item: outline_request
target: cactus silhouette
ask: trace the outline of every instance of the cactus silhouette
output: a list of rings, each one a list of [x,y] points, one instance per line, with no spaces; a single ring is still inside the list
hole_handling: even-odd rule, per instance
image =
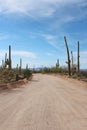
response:
[[[68,67],[68,73],[70,77],[71,75],[71,70],[70,63],[70,59],[69,50],[66,38],[66,36],[64,36],[65,43],[67,51],[68,63],[67,61]]]
[[[56,68],[59,68],[59,59],[57,59]]]
[[[78,54],[77,59],[77,64],[78,74],[80,70],[80,51],[79,53],[80,49],[79,40],[78,42],[78,52],[77,56]]]
[[[9,44],[9,58],[7,60],[7,52],[5,55],[5,66],[6,68],[8,64],[8,68],[11,69],[11,46]]]
[[[22,59],[20,59],[20,62],[19,73],[21,76],[22,66]]]

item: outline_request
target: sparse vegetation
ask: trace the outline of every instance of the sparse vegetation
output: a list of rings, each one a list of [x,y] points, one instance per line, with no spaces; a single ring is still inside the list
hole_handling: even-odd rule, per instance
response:
[[[2,66],[0,68],[0,84],[7,83],[5,84],[10,83],[17,81],[21,79],[25,79],[23,78],[29,79],[29,78],[32,74],[30,70],[28,68],[28,64],[26,69],[22,69],[22,59],[20,59],[20,64],[19,68],[17,63],[17,68],[16,69],[12,68],[12,64],[11,53],[11,46],[9,46],[9,58],[7,58],[7,52],[5,55],[5,60],[2,60]]]
[[[32,72],[28,69],[27,68],[23,70],[24,78],[30,79],[28,78],[32,76]]]
[[[57,59],[57,63],[55,64],[56,65],[50,68],[51,67],[44,67],[38,70],[38,71],[34,69],[32,71],[28,69],[28,64],[26,64],[26,69],[22,69],[22,59],[20,59],[20,65],[17,64],[17,68],[16,69],[12,69],[12,65],[11,52],[11,46],[9,46],[9,55],[7,59],[7,52],[5,55],[5,60],[2,60],[2,65],[0,69],[0,83],[8,83],[18,81],[18,80],[26,78],[27,79],[32,76],[32,73],[43,73],[43,74],[47,73],[51,74],[52,73],[64,75],[68,75],[68,76],[73,78],[80,79],[85,77],[87,80],[87,72],[83,71],[80,71],[80,54],[79,50],[80,46],[78,41],[78,43],[77,60],[77,64],[74,64],[73,51],[71,51],[71,59],[70,56],[68,45],[66,38],[67,37],[64,37],[66,49],[67,51],[67,59],[66,64],[67,62],[67,67],[61,67],[59,63],[59,59]]]

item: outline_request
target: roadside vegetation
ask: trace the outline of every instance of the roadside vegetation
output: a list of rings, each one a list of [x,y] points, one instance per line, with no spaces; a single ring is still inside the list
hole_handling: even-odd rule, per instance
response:
[[[64,36],[65,46],[66,47],[67,61],[65,62],[66,64],[66,66],[62,67],[62,65],[60,65],[59,60],[58,58],[56,65],[55,63],[55,66],[48,68],[50,67],[44,67],[40,69],[35,71],[36,70],[32,71],[35,73],[39,73],[46,74],[44,73],[51,74],[55,74],[66,75],[67,77],[76,79],[83,80],[87,82],[87,70],[80,70],[80,44],[78,40],[77,45],[77,63],[74,63],[74,58],[72,49],[70,52],[67,41],[66,36]]]
[[[55,66],[51,67],[45,67],[41,68],[38,70],[33,69],[32,71],[28,68],[28,64],[26,64],[26,68],[24,70],[22,67],[22,59],[20,59],[20,63],[19,65],[17,64],[16,68],[12,68],[11,50],[11,46],[9,46],[9,53],[8,57],[6,52],[5,56],[4,60],[2,60],[2,65],[0,67],[0,84],[6,83],[10,83],[15,82],[19,80],[23,80],[25,77],[28,81],[29,80],[31,76],[32,78],[32,73],[39,73],[46,74],[44,73],[51,74],[56,74],[65,75],[70,78],[80,79],[86,81],[87,81],[87,71],[84,71],[80,70],[80,44],[78,40],[77,45],[77,62],[75,65],[74,60],[73,51],[71,50],[70,52],[68,45],[66,37],[64,35],[64,38],[66,50],[67,61],[66,62],[65,61],[66,65],[62,67],[62,65],[60,65],[59,60],[59,58],[55,64]]]
[[[12,83],[17,81],[22,80],[26,78],[28,81],[32,75],[32,72],[28,69],[22,69],[21,74],[15,69],[12,69],[10,70],[6,68],[7,69],[1,69],[0,67],[0,84],[7,83]]]
[[[7,52],[5,55],[5,60],[2,60],[2,65],[0,67],[0,84],[14,83],[14,82],[25,79],[25,77],[28,81],[30,78],[31,76],[32,78],[32,73],[30,69],[29,69],[27,64],[25,69],[22,68],[22,59],[20,59],[20,65],[18,65],[18,63],[16,68],[12,68],[12,64],[11,53],[11,46],[9,46],[9,55],[7,58]]]
[[[53,74],[67,77],[68,78],[72,78],[85,81],[87,82],[87,71],[85,70],[80,70],[79,74],[76,69],[77,68],[73,68],[71,72],[71,76],[68,75],[68,70],[67,66],[65,67],[58,67],[58,69],[55,65],[54,67],[45,67],[41,68],[38,70],[34,70],[33,73],[37,73],[48,74]]]

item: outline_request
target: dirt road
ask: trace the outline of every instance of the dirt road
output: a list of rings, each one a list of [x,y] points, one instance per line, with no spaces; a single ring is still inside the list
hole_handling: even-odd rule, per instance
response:
[[[36,74],[31,82],[25,86],[11,90],[0,92],[0,130],[87,130],[87,85],[85,85],[79,82],[74,82],[70,80],[67,80],[52,76],[46,75]]]

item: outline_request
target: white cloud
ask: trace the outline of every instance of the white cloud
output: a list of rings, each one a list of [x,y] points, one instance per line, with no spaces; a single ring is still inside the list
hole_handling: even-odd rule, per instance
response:
[[[20,56],[22,58],[23,57],[28,58],[32,58],[32,59],[36,58],[36,54],[32,52],[24,51],[12,51],[12,56]],[[9,50],[0,50],[0,58],[4,58],[5,57],[5,53],[9,52],[7,51]]]
[[[36,60],[36,54],[32,52],[28,52],[28,51],[14,51],[14,50],[12,50],[12,67],[16,67],[17,66],[17,64],[20,64],[20,58],[22,58],[22,62],[24,62],[22,63],[22,66],[24,68],[26,67],[26,64],[29,64],[29,67],[32,67],[32,62],[33,60]],[[2,60],[4,60],[5,59],[5,53],[7,53],[8,56],[8,50],[0,50],[0,66],[2,64]],[[7,57],[9,57],[7,56]],[[34,62],[33,63],[34,63]]]
[[[58,43],[56,41],[56,35],[48,34],[47,32],[47,34],[43,32],[32,33],[32,32],[29,34],[31,38],[35,38],[40,37],[44,38],[49,44],[56,48],[58,48]]]
[[[52,46],[57,49],[61,49],[60,50],[62,49],[58,46],[57,38],[56,35],[48,34],[42,34],[41,36],[45,38],[48,43]]]
[[[34,31],[34,33],[30,32],[29,35],[31,38],[35,38],[40,37],[44,38],[48,44],[61,51],[62,53],[63,49],[62,45],[64,45],[64,38],[63,40],[64,36],[64,33],[61,33],[57,35],[59,36],[52,34],[48,33],[40,32],[35,33]]]
[[[36,58],[36,55],[34,53],[26,51],[12,51],[12,55],[16,55],[24,57],[32,58]]]
[[[64,41],[62,42],[59,38],[61,36],[57,35],[59,36],[56,35],[48,34],[42,34],[41,36],[45,38],[48,43],[55,48],[62,52],[64,48],[60,47],[62,46],[62,43],[64,46],[63,42],[64,43]]]
[[[47,56],[53,56],[53,53],[48,53],[50,52],[46,53]]]
[[[53,14],[54,10],[54,7],[53,9],[50,5],[49,7],[50,1],[48,2],[41,0],[43,1],[37,0],[37,2],[34,1],[36,0],[21,0],[21,3],[20,0],[2,0],[4,1],[0,0],[0,12],[3,13],[16,13],[28,15],[32,17],[34,17],[34,15],[40,16],[44,17],[45,15],[45,17],[50,15]]]
[[[4,40],[8,38],[8,35],[4,34],[0,34],[0,41]]]
[[[0,50],[0,59],[4,58],[5,56],[6,51],[4,50]]]
[[[42,34],[42,36],[48,40],[52,40],[55,39],[56,36],[49,34]]]
[[[73,3],[76,7],[77,4],[80,5],[80,8],[82,3],[82,6],[86,4],[87,4],[86,0],[81,1],[83,0],[37,0],[35,3],[35,0],[20,0],[22,1],[18,0],[0,0],[0,12],[3,13],[12,13],[23,14],[28,15],[32,17],[45,17],[52,16],[55,12],[57,10],[61,13],[64,9],[64,7],[68,5],[73,5]],[[68,20],[72,20],[72,16],[70,19],[68,16]]]

